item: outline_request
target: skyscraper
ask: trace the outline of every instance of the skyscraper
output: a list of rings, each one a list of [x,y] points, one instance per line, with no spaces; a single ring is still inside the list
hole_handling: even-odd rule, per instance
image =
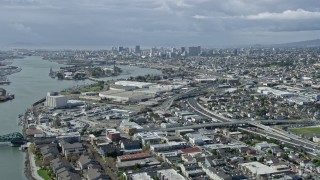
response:
[[[136,44],[134,53],[136,54],[140,54],[141,53],[140,46],[141,45],[137,45]]]
[[[188,50],[189,50],[188,55],[191,56],[198,56],[201,52],[201,46],[196,46],[198,47],[189,47]]]
[[[186,49],[185,47],[181,47],[181,53],[183,53],[187,50]]]

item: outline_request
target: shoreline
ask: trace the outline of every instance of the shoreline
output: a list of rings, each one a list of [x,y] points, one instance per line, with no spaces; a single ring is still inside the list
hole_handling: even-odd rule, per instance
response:
[[[32,176],[30,162],[31,164],[30,159],[28,151],[29,150],[25,151],[26,155],[25,160],[25,164],[24,162],[25,166],[24,173],[27,179],[32,180],[37,180]]]
[[[36,171],[34,171],[32,159],[31,160],[32,156],[28,150],[20,152],[22,153],[26,153],[25,155],[25,159],[21,161],[24,162],[24,166],[22,170],[24,171],[23,173],[26,179],[35,180],[40,177],[36,176],[38,175]],[[112,77],[112,80],[117,79],[123,79],[121,75],[132,76],[137,76],[136,74],[136,70],[131,70],[127,72],[124,69],[123,73],[116,76]],[[20,130],[24,135],[25,125],[26,120],[24,117],[23,120],[24,121]],[[63,88],[59,91],[61,91],[76,87],[75,85],[71,85],[70,87]],[[34,102],[38,102],[39,100],[34,100]],[[94,81],[90,80],[92,84]],[[31,105],[35,104],[33,103],[29,104]],[[23,112],[25,118],[25,111],[24,113]],[[136,67],[141,68],[141,67],[136,66]],[[154,68],[149,68],[152,69]],[[153,69],[156,70],[158,69]],[[19,73],[18,71],[17,73]],[[41,100],[43,99],[39,99]]]

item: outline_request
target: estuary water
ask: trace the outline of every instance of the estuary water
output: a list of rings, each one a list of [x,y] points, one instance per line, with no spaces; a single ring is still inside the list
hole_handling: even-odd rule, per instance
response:
[[[9,76],[8,78],[12,83],[7,86],[0,86],[6,89],[8,93],[15,94],[15,99],[4,103],[0,103],[0,135],[2,135],[14,132],[19,132],[22,130],[18,125],[18,115],[24,112],[26,108],[29,108],[36,101],[44,97],[48,91],[60,91],[74,86],[88,84],[93,82],[87,80],[83,81],[60,81],[49,77],[49,71],[51,67],[55,71],[59,69],[62,65],[52,62],[44,60],[41,57],[29,56],[22,59],[15,59],[12,65],[23,68],[21,72]],[[0,147],[0,179],[21,180],[27,179],[24,173],[24,168],[25,154],[17,149],[19,148],[5,147]],[[160,71],[154,69],[125,66],[118,66],[123,70],[123,74],[117,77],[104,78],[105,80],[110,79],[126,78],[132,76],[151,74],[161,74]]]

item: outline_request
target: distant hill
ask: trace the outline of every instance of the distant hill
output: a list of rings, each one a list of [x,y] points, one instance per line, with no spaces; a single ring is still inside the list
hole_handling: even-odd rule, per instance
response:
[[[316,39],[314,40],[310,40],[295,42],[281,44],[277,44],[271,45],[269,46],[278,47],[320,47],[320,39]]]

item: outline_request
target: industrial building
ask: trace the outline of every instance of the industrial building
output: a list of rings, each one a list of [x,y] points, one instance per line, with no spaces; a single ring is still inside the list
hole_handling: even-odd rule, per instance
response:
[[[142,133],[137,133],[134,135],[135,139],[137,139],[141,141],[143,145],[148,144],[146,143],[153,144],[157,144],[161,142],[161,138],[158,134],[151,132],[140,132]]]
[[[48,92],[46,97],[46,101],[45,105],[52,108],[59,108],[66,107],[67,105],[68,100],[66,96],[61,95],[57,92]]]
[[[154,95],[143,92],[130,91],[116,90],[110,90],[108,91],[107,91],[99,93],[99,97],[101,97],[101,99],[106,99],[118,102],[133,102],[135,103],[148,100],[149,99],[154,97]]]
[[[152,85],[155,85],[155,83],[138,82],[136,82],[138,81],[119,81],[115,82],[115,85],[128,86],[129,86],[141,88],[146,88]]]
[[[240,170],[241,170],[247,175],[254,178],[255,179],[270,179],[275,175],[285,173],[290,173],[291,171],[291,169],[287,166],[282,167],[280,168],[277,166],[272,166],[270,167],[259,162],[249,162],[247,163],[243,163],[238,165]]]
[[[185,142],[177,142],[171,141],[173,142],[168,142],[164,144],[154,144],[150,145],[150,150],[154,152],[167,151],[179,149],[184,148],[186,144]]]
[[[285,91],[278,90],[268,87],[258,87],[257,91],[258,93],[267,94],[265,95],[271,94],[277,97],[286,98],[293,97],[294,95],[295,94]]]
[[[135,122],[131,122],[127,120],[122,120],[122,122],[121,122],[119,127],[124,131],[129,134],[142,131],[144,128],[136,123]]]
[[[157,172],[158,176],[159,177],[161,177],[159,178],[165,180],[169,179],[180,180],[185,180],[185,178],[183,176],[173,169],[163,169],[165,170],[161,170]]]

